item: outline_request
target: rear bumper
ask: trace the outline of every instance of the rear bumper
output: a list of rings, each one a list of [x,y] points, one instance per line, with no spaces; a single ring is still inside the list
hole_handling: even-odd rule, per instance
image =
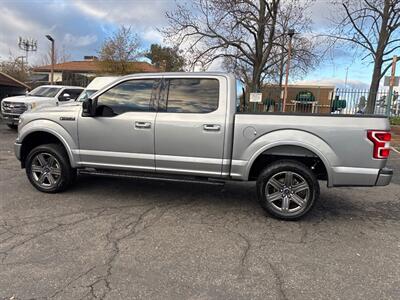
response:
[[[384,168],[379,171],[379,172],[377,180],[375,185],[378,186],[385,186],[390,184],[393,175],[393,171],[392,169]]]
[[[384,186],[389,184],[392,178],[393,174],[393,170],[386,168],[379,169],[371,168],[342,167],[334,167],[332,174],[332,181],[330,181],[328,185],[329,187],[362,186]]]

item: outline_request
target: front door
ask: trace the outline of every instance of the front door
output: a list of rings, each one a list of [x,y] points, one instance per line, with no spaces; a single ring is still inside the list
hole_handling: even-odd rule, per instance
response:
[[[160,78],[152,79],[133,79],[118,83],[97,97],[96,117],[79,117],[78,128],[80,155],[81,165],[90,167],[153,171],[155,170],[154,146],[155,104],[158,96]]]
[[[166,172],[215,177],[221,176],[224,140],[226,107],[223,93],[226,89],[226,82],[221,78],[196,77],[192,78],[167,78],[164,81],[160,100],[159,111],[156,118],[155,139],[156,171],[162,173]]]

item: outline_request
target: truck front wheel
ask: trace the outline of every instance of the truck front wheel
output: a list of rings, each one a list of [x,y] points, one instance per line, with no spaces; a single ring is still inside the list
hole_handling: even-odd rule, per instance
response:
[[[311,170],[305,165],[299,162],[292,160],[282,160],[271,164],[260,173],[257,182],[257,188],[258,198],[263,208],[272,216],[280,219],[289,220],[295,220],[304,216],[312,207],[318,198],[320,190],[318,180]]]
[[[66,189],[74,180],[76,176],[76,170],[71,167],[69,162],[68,155],[62,145],[54,144],[44,144],[46,145],[41,145],[31,150],[27,156],[25,164],[27,177],[33,186],[41,192],[52,193],[60,192]]]

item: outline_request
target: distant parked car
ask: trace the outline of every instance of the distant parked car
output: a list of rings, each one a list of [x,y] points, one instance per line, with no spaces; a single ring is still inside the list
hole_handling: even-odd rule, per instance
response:
[[[60,103],[66,103],[74,101],[79,96],[83,90],[83,87],[69,86],[63,86],[45,85],[36,88],[26,95],[4,98],[1,104],[1,110],[3,118],[10,128],[16,129],[20,115],[26,111],[29,110],[40,107],[51,106],[56,106]]]
[[[107,77],[97,77],[92,80],[89,84],[82,92],[77,99],[77,101],[83,102],[87,99],[93,94],[104,87],[118,79],[119,77],[114,76],[111,76]]]

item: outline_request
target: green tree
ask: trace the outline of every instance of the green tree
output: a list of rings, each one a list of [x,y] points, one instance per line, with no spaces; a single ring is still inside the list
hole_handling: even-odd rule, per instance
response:
[[[145,56],[150,59],[152,64],[159,68],[163,71],[170,72],[178,71],[182,71],[185,64],[185,60],[180,54],[180,50],[176,47],[173,48],[169,47],[164,47],[160,45],[156,44],[152,44],[149,52]]]
[[[122,75],[135,72],[133,62],[142,56],[140,45],[140,40],[136,33],[133,32],[130,27],[121,26],[115,33],[104,41],[99,52],[99,62],[98,60],[99,68],[101,73]]]

